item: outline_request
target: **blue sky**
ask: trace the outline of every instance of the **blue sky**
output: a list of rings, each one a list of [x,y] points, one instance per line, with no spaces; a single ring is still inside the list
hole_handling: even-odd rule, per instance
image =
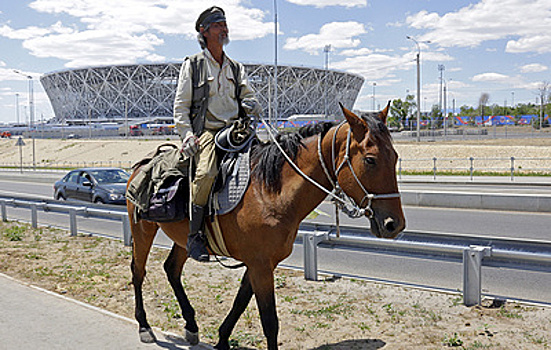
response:
[[[439,79],[438,65],[445,65],[443,75],[448,87],[450,104],[454,98],[457,105],[477,105],[482,93],[489,93],[491,104],[535,102],[542,83],[551,81],[551,0],[325,0],[276,0],[279,26],[278,41],[278,63],[287,65],[323,67],[325,62],[324,45],[331,45],[329,68],[361,74],[366,79],[355,108],[367,110],[383,105],[389,100],[416,93],[415,43],[405,37],[410,35],[421,42],[422,111],[438,103]],[[43,73],[70,68],[103,65],[178,61],[199,50],[195,37],[194,24],[199,13],[210,5],[218,5],[226,10],[231,42],[225,51],[232,57],[245,63],[274,63],[274,0],[227,0],[223,1],[167,0],[0,0],[0,122],[16,121],[15,94],[19,94],[21,120],[25,119],[28,83],[26,78],[12,72],[16,69],[35,78],[36,119],[53,117],[53,112],[38,79]]]

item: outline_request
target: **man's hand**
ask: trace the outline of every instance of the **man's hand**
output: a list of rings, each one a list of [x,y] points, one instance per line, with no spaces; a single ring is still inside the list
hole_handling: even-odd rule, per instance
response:
[[[184,140],[182,144],[182,147],[180,151],[182,153],[186,156],[188,157],[192,157],[198,152],[199,148],[199,140],[197,136],[193,135],[188,135]]]
[[[241,104],[243,108],[248,115],[260,116],[262,112],[262,108],[260,104],[255,99],[251,98],[246,98],[242,100]]]

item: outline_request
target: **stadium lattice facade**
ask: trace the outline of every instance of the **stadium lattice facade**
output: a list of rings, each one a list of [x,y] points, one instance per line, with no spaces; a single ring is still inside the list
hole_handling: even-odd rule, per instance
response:
[[[167,63],[163,64],[146,64],[92,67],[59,71],[43,75],[40,80],[50,100],[58,122],[76,120],[89,121],[119,121],[123,119],[148,119],[172,116],[174,97],[181,63]],[[338,71],[294,66],[278,66],[278,101],[277,110],[279,119],[284,120],[292,115],[301,114],[318,114],[333,117],[340,115],[338,101],[348,108],[352,108],[363,83],[364,79],[357,75]],[[245,69],[262,105],[265,117],[271,117],[273,108],[273,77],[274,65],[245,64]]]

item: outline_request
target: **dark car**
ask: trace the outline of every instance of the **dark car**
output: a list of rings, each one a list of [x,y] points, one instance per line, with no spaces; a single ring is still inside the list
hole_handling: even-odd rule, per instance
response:
[[[74,199],[96,203],[117,204],[126,204],[125,196],[126,184],[130,176],[125,170],[118,168],[81,168],[69,172],[60,180],[54,183],[54,198],[59,200]]]

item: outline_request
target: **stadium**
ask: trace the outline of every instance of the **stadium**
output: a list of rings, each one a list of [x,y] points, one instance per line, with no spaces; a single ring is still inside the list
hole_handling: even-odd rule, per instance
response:
[[[40,80],[51,102],[55,115],[55,122],[73,125],[92,123],[111,122],[160,120],[172,118],[173,104],[181,62],[176,63],[121,65],[82,68],[58,71],[45,74]],[[277,113],[279,121],[283,121],[294,115],[316,115],[336,119],[341,113],[338,105],[339,101],[348,108],[352,108],[364,81],[360,76],[340,71],[283,65],[278,67]],[[263,117],[272,119],[274,107],[273,74],[275,66],[260,64],[244,64],[251,83],[263,108]]]

